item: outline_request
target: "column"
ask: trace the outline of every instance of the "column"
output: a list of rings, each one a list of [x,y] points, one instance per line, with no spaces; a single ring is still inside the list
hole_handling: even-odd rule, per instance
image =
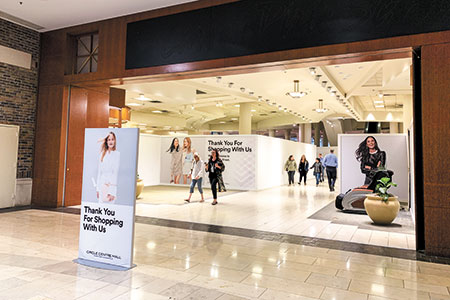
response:
[[[251,104],[249,103],[241,103],[240,105],[239,112],[240,116],[239,117],[239,134],[251,134]]]
[[[311,123],[302,124],[304,125],[304,140],[301,141],[308,144],[311,144],[312,128]]]
[[[320,128],[323,133],[323,147],[328,147],[328,140],[324,124],[323,122],[318,123],[320,124]]]
[[[285,133],[285,138],[286,140],[290,140],[291,133],[291,129],[287,129],[283,132]]]
[[[407,96],[403,98],[403,127],[404,131],[402,132],[408,132],[406,131],[410,128],[413,117],[412,97],[408,96]]]
[[[298,142],[304,142],[305,127],[303,126],[306,124],[299,124],[298,127]]]
[[[389,123],[390,129],[390,133],[399,133],[399,124],[396,122],[391,122]]]
[[[269,136],[270,137],[275,137],[275,129],[270,129],[268,130]]]
[[[314,142],[317,147],[320,147],[320,123],[315,123],[314,126]]]

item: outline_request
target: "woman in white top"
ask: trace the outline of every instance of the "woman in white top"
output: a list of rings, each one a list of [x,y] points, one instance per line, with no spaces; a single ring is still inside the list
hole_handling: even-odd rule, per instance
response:
[[[196,151],[193,155],[194,159],[192,165],[191,174],[188,176],[192,179],[190,187],[190,193],[188,199],[184,200],[189,203],[193,193],[195,185],[198,184],[198,190],[201,196],[201,198],[200,202],[204,202],[204,199],[202,185],[202,180],[204,172],[204,164]]]
[[[110,203],[114,203],[117,197],[117,183],[120,161],[120,152],[116,150],[116,137],[114,133],[110,132],[107,137],[103,139],[99,160],[98,166],[97,185],[96,192],[97,190],[97,198],[99,202]]]
[[[191,174],[191,170],[193,163],[194,159],[193,154],[195,150],[191,148],[191,140],[189,137],[185,137],[183,141],[183,184],[187,184],[188,182],[189,175]]]

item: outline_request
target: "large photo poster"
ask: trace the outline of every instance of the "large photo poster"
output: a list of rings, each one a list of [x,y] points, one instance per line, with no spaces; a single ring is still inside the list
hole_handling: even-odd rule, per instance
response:
[[[137,151],[139,135],[139,129],[86,129],[85,136],[83,175],[79,250],[79,260],[129,268],[132,266],[136,179],[137,163]]]
[[[342,134],[338,136],[339,142],[339,163],[338,167],[340,176],[341,188],[341,193],[345,193],[348,190],[370,183],[373,171],[379,167],[383,167],[394,172],[393,181],[399,185],[391,188],[390,192],[398,196],[401,202],[408,202],[409,197],[408,192],[408,181],[409,183],[408,164],[407,136],[404,134]]]
[[[225,186],[229,189],[250,190],[256,189],[256,172],[255,168],[256,158],[256,153],[255,149],[256,141],[256,136],[193,136],[167,137],[162,137],[161,146],[161,161],[160,178],[161,184],[171,184],[176,185],[189,184],[190,180],[188,176],[192,167],[192,162],[194,158],[194,153],[198,153],[201,160],[206,163],[210,156],[211,151],[215,149],[218,151],[220,159],[224,162],[225,168],[222,175]],[[206,182],[209,177],[205,174]]]

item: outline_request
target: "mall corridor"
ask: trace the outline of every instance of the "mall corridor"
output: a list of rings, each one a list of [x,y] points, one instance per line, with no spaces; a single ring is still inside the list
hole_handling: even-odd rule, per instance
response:
[[[79,215],[45,210],[24,210],[0,214],[0,225],[4,229],[1,234],[0,259],[0,299],[48,300],[87,299],[182,299],[235,300],[242,299],[357,300],[420,299],[435,300],[450,299],[450,266],[385,256],[371,255],[276,241],[158,226],[136,223],[134,252],[136,267],[126,272],[110,271],[86,267],[72,262],[77,256]]]

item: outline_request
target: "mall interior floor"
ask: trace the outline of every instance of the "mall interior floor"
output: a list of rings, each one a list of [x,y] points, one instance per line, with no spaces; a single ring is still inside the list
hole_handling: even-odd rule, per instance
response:
[[[449,299],[450,266],[446,265],[351,252],[221,234],[136,223],[134,252],[136,267],[128,271],[110,271],[85,267],[72,262],[77,257],[79,222],[79,215],[43,210],[23,210],[0,214],[1,237],[0,252],[0,299],[25,299],[29,300],[58,299],[196,299],[236,300],[241,299],[275,299],[378,300],[399,299]]]
[[[201,203],[196,200],[189,204],[183,204],[189,189],[170,186],[161,186],[154,192],[166,201],[158,201],[152,206],[151,199],[146,202],[143,198],[137,201],[136,215],[145,217],[205,224],[217,225],[278,233],[351,242],[362,244],[409,249],[415,249],[415,234],[382,230],[374,226],[370,226],[370,218],[366,215],[367,223],[362,226],[343,224],[338,224],[332,220],[322,220],[308,218],[313,214],[334,201],[339,189],[337,187],[335,192],[330,192],[325,182],[316,187],[315,180],[309,179],[306,185],[282,186],[260,191],[253,191],[223,194],[219,193],[219,205],[214,207],[210,205],[211,200]],[[210,198],[210,190],[205,189],[205,199]],[[198,198],[198,193],[196,189],[194,195]],[[394,222],[401,222],[400,217],[399,219]]]

